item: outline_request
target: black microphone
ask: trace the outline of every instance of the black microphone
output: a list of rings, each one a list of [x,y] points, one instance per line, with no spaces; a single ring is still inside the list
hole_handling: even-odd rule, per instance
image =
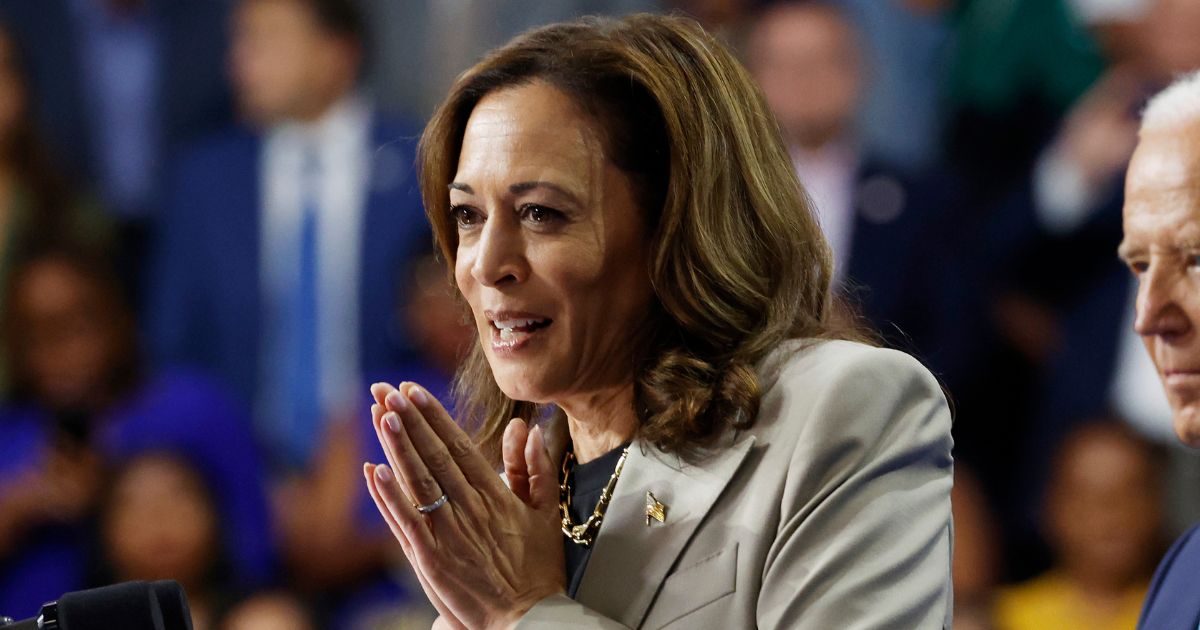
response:
[[[151,583],[141,581],[124,583],[65,594],[59,600],[46,603],[37,617],[15,622],[0,617],[0,630],[111,630],[115,628],[126,630],[192,630],[191,617],[185,593],[177,581],[165,580]]]

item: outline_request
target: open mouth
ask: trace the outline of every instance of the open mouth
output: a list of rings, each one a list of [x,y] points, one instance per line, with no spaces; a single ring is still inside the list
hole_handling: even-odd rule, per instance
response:
[[[500,340],[505,341],[517,340],[518,335],[529,334],[549,326],[553,320],[547,318],[545,319],[517,319],[495,320],[491,321],[491,325],[498,333]]]

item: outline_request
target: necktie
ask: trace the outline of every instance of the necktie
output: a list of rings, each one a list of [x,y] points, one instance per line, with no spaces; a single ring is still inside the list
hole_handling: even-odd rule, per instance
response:
[[[295,271],[282,322],[289,333],[286,337],[284,354],[288,357],[283,372],[287,376],[284,388],[284,408],[290,416],[283,423],[287,428],[284,437],[288,465],[305,466],[309,461],[322,426],[322,408],[320,392],[320,378],[318,290],[318,239],[320,166],[315,153],[310,152],[305,159],[301,184],[303,190],[301,208],[302,214],[297,242]]]

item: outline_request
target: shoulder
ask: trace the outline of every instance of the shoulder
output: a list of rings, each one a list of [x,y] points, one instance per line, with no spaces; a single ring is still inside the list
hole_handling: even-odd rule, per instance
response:
[[[1176,541],[1160,563],[1146,598],[1139,627],[1160,627],[1165,618],[1174,615],[1190,616],[1193,624],[1197,615],[1200,615],[1200,604],[1196,600],[1194,590],[1194,578],[1200,571],[1200,522]]]
[[[108,437],[115,444],[127,442],[170,442],[195,438],[206,440],[248,439],[249,420],[248,413],[225,384],[197,371],[186,368],[168,368],[144,382],[130,398],[113,412],[110,419]]]
[[[849,341],[799,339],[788,341],[760,362],[758,372],[764,396],[802,392],[805,398],[815,403],[834,393],[838,399],[858,393],[868,397],[896,395],[911,392],[945,399],[940,386],[930,372],[915,358],[902,352]]]
[[[783,345],[760,364],[759,375],[763,394],[756,424],[749,430],[780,446],[790,444],[799,457],[806,458],[815,453],[857,461],[894,449],[926,449],[948,464],[952,444],[950,409],[944,393],[936,379],[918,360],[902,352],[846,341],[824,340],[793,340]]]
[[[1165,578],[1170,574],[1177,572],[1182,572],[1193,575],[1200,571],[1200,523],[1197,523],[1174,543],[1164,558],[1159,568],[1159,578]]]

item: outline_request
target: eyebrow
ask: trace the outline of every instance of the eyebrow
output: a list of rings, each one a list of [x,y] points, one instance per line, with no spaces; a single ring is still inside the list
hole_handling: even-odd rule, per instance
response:
[[[1117,256],[1123,260],[1133,257],[1146,254],[1147,248],[1143,245],[1137,244],[1133,244],[1123,241],[1117,248]],[[1174,253],[1200,251],[1200,241],[1186,241],[1165,249]]]
[[[509,186],[509,191],[514,194],[519,194],[540,188],[544,188],[555,192],[565,197],[570,201],[576,204],[580,204],[579,198],[575,194],[559,185],[546,181],[536,180],[516,183]],[[458,190],[470,194],[475,194],[473,189],[470,185],[459,182],[452,182],[447,187],[452,190]]]

